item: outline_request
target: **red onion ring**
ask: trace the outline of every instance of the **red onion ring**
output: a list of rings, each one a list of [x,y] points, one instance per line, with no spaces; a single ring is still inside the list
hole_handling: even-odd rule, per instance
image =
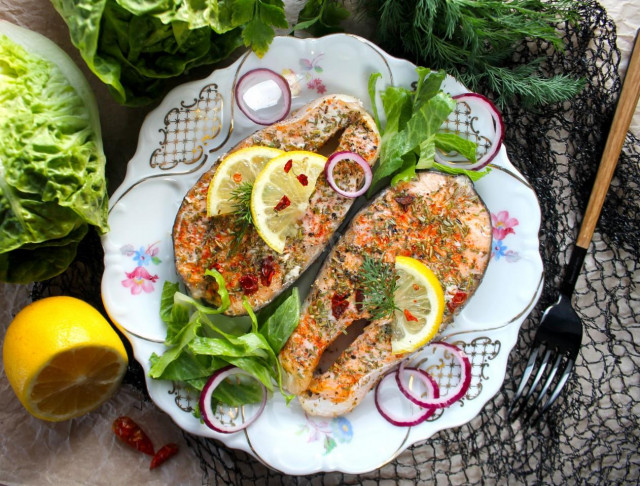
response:
[[[446,396],[430,397],[425,398],[418,396],[408,388],[403,385],[404,381],[403,374],[411,368],[405,368],[405,362],[402,362],[397,372],[398,374],[397,382],[402,393],[410,400],[419,406],[433,409],[433,410],[449,406],[463,397],[469,389],[471,380],[471,362],[461,349],[451,344],[443,342],[436,342],[429,344],[432,346],[441,346],[451,353],[458,362],[461,368],[461,375],[460,380],[456,386],[450,389]]]
[[[472,170],[478,170],[484,167],[492,161],[498,153],[502,144],[504,136],[504,124],[500,113],[492,101],[483,95],[475,93],[465,93],[451,97],[458,102],[465,102],[470,107],[472,111],[477,113],[482,110],[488,112],[493,121],[494,129],[490,136],[487,136],[491,143],[490,149],[481,157],[473,163],[465,164],[445,159],[437,149],[434,158],[439,163],[453,167],[460,167]]]
[[[325,176],[329,185],[339,194],[348,198],[355,198],[365,193],[371,185],[372,179],[372,170],[368,163],[359,154],[348,151],[340,151],[332,154],[328,159],[325,166]],[[363,170],[365,178],[363,185],[357,191],[346,191],[340,188],[335,181],[333,173],[337,164],[344,160],[349,160],[358,164]]]
[[[262,125],[270,125],[284,119],[289,113],[291,106],[291,90],[285,78],[270,69],[258,68],[247,72],[238,80],[235,89],[235,98],[240,109],[252,122]]]
[[[261,383],[263,395],[257,411],[247,419],[242,417],[243,422],[236,424],[234,423],[228,424],[221,421],[219,415],[212,408],[211,403],[212,395],[215,389],[227,378],[234,375],[244,375],[256,379],[251,374],[234,366],[230,365],[216,371],[206,383],[200,396],[199,405],[200,410],[203,420],[207,426],[217,432],[224,433],[233,433],[245,429],[259,417],[264,409],[267,401],[267,391],[265,386]]]
[[[397,370],[392,370],[385,375],[380,381],[376,387],[375,392],[375,404],[378,411],[387,421],[396,426],[403,426],[407,427],[417,425],[425,421],[435,413],[435,408],[411,407],[416,410],[410,417],[406,418],[399,415],[386,406],[380,395],[383,382],[393,379],[397,381]],[[439,396],[437,385],[433,379],[423,370],[415,368],[404,368],[405,377],[407,373],[411,374],[422,382],[426,389],[427,393],[435,396]]]

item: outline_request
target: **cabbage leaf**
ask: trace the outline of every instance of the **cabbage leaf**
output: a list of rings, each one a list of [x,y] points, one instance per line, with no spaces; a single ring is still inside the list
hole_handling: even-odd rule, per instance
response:
[[[108,201],[104,169],[105,164],[97,106],[86,81],[68,56],[51,41],[40,35],[6,22],[0,22],[0,129],[2,136],[0,147],[0,281],[19,283],[44,280],[63,272],[75,257],[77,246],[87,233],[90,226],[95,226],[100,234],[108,230],[107,221]]]

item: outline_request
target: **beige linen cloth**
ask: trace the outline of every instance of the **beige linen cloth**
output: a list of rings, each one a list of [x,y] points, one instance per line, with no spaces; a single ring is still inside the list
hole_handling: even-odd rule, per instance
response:
[[[185,443],[180,429],[151,402],[145,402],[139,392],[131,386],[123,386],[115,396],[97,410],[81,418],[58,424],[47,423],[31,417],[21,406],[7,382],[4,370],[0,368],[0,484],[63,484],[67,485],[170,484],[203,484],[204,478],[198,459]],[[67,28],[48,0],[0,0],[0,19],[8,20],[44,34],[69,53],[83,71],[94,89],[100,108],[104,142],[108,163],[107,172],[111,193],[123,178],[128,160],[135,152],[138,132],[145,114],[152,108],[134,109],[121,107],[111,97],[104,86],[88,71],[74,47],[70,43]],[[176,442],[180,448],[179,454],[157,470],[149,471],[149,458],[118,443],[111,431],[111,423],[118,415],[128,415],[142,425],[157,447],[169,442]],[[604,0],[600,2],[605,6],[618,27],[618,47],[622,50],[621,76],[625,70],[635,31],[640,24],[640,8],[635,0]],[[29,302],[29,286],[0,284],[0,342],[13,316]],[[294,19],[304,1],[285,1],[290,21]],[[637,110],[632,129],[636,136],[640,136],[640,110]],[[353,24],[349,28],[350,32],[365,34],[368,26]],[[479,473],[478,469],[467,471],[468,479],[475,482]]]

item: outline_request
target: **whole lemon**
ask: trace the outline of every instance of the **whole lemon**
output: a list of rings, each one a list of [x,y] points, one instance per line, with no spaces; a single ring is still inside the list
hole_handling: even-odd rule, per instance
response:
[[[34,416],[49,421],[61,421],[82,415],[96,408],[110,397],[117,390],[126,371],[128,360],[125,348],[120,338],[105,318],[94,307],[83,301],[72,297],[58,296],[44,298],[28,305],[18,313],[7,329],[3,347],[3,364],[9,382],[23,406]]]

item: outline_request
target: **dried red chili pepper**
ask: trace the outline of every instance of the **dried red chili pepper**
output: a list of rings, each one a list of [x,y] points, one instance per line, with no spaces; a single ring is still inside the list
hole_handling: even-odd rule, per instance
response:
[[[308,179],[306,175],[305,174],[301,174],[297,176],[297,178],[301,185],[306,186],[308,185]]]
[[[415,321],[413,322],[418,322],[418,320],[408,309],[404,309],[404,314],[405,318],[408,322]]]
[[[336,293],[332,297],[331,301],[332,309],[332,314],[334,318],[338,319],[344,314],[350,303],[346,300],[350,294],[347,292],[343,294]]]
[[[121,416],[114,420],[112,425],[112,429],[116,436],[123,442],[139,451],[152,456],[154,455],[154,449],[151,441],[141,427],[130,418],[126,416]]]
[[[154,456],[151,461],[150,466],[150,470],[151,470],[159,466],[165,462],[170,458],[177,454],[178,450],[178,445],[174,443],[169,443],[160,448]]]
[[[278,212],[288,207],[291,203],[290,199],[285,195],[283,195],[283,196],[276,206],[274,208],[275,211]]]
[[[263,286],[270,286],[273,277],[275,273],[275,269],[274,260],[272,256],[268,256],[261,262],[260,276],[260,280]]]
[[[239,184],[242,182],[243,177],[241,173],[234,173],[232,177],[234,181],[235,182]]]
[[[448,310],[452,313],[454,312],[456,308],[466,301],[467,297],[467,293],[459,290],[447,304],[447,306]]]
[[[294,160],[290,159],[285,163],[284,169],[285,173],[289,173],[292,167],[293,161]]]
[[[239,283],[245,295],[250,295],[254,293],[258,290],[258,279],[254,275],[246,274],[239,279]]]

